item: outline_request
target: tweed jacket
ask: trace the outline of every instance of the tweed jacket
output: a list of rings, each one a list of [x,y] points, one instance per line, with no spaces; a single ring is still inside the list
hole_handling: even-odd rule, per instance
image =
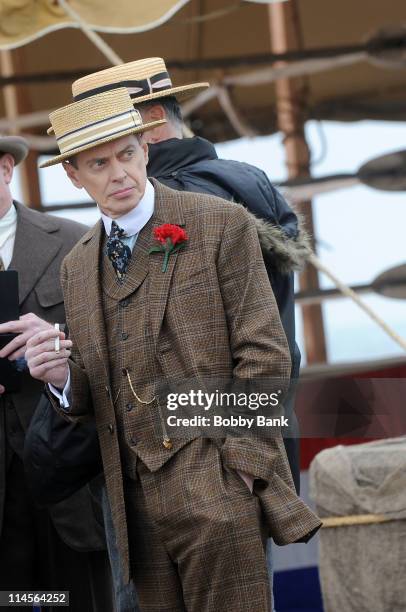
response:
[[[65,323],[65,314],[62,291],[59,279],[62,260],[88,228],[72,221],[64,220],[32,210],[14,201],[17,213],[17,227],[12,259],[9,269],[19,271],[19,291],[20,315],[31,312],[51,323]],[[24,372],[21,391],[17,393],[6,394],[0,401],[0,532],[1,532],[6,483],[6,438],[16,453],[23,459],[24,437],[32,416],[40,400],[43,390],[42,383],[32,378],[28,372]],[[105,548],[103,527],[99,519],[99,513],[95,516],[95,506],[89,492],[84,487],[72,497],[50,508],[49,511],[55,527],[62,539],[71,547],[80,550],[97,550]]]
[[[264,265],[255,224],[243,207],[208,195],[174,191],[151,179],[155,189],[155,207],[152,222],[141,231],[132,255],[137,263],[132,277],[126,279],[129,293],[134,292],[143,282],[147,282],[145,342],[153,343],[156,365],[163,378],[172,381],[228,376],[244,379],[275,377],[288,381],[290,374],[290,355],[273,294]],[[100,255],[104,234],[103,224],[99,222],[81,240],[64,261],[61,272],[67,319],[73,345],[71,370],[71,398],[68,419],[85,419],[90,412],[95,414],[113,520],[125,576],[129,577],[129,558],[122,472],[115,413],[110,381],[109,350],[103,318]],[[267,483],[272,490],[268,505],[272,524],[270,531],[277,542],[286,543],[303,538],[321,524],[296,495],[281,437],[261,442],[255,439],[227,437],[221,449],[224,463],[229,467],[247,472]],[[148,253],[153,243],[152,229],[164,223],[177,224],[184,227],[189,237],[185,248],[172,255],[166,272],[162,272],[162,253]],[[174,440],[173,448],[156,450],[155,460],[151,452],[146,455],[148,467],[153,471],[158,469],[189,441]],[[152,441],[147,440],[142,442],[147,448]],[[63,411],[54,400],[55,409]]]

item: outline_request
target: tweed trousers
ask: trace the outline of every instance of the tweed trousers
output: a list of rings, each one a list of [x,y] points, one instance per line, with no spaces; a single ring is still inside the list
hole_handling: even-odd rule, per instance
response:
[[[226,470],[223,466],[218,448],[210,439],[198,438],[186,446],[157,472],[150,472],[141,460],[137,462],[137,479],[126,478],[124,485],[128,521],[131,570],[143,612],[219,612],[225,610],[236,612],[270,612],[272,608],[266,557],[267,532],[258,499],[234,470]]]

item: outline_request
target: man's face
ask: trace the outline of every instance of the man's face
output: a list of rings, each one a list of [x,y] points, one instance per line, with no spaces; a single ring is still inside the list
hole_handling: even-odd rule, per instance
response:
[[[79,188],[84,188],[97,204],[102,212],[111,218],[116,219],[126,214],[136,207],[144,194],[147,180],[146,165],[148,161],[148,149],[146,144],[140,144],[135,135],[128,135],[116,140],[82,152],[76,155],[76,168],[71,164],[65,163],[64,168],[74,185]]]
[[[9,185],[12,179],[14,166],[14,159],[11,154],[6,153],[4,154],[0,152],[0,218],[6,214],[10,207],[12,203],[12,198]]]

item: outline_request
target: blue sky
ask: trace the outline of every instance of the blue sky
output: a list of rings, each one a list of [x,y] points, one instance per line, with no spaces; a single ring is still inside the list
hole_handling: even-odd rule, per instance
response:
[[[347,284],[367,283],[384,270],[405,262],[406,193],[379,192],[361,185],[314,197],[313,205],[316,233],[319,243],[319,258]],[[315,164],[312,170],[314,176],[358,170],[359,166],[370,159],[395,150],[406,149],[406,124],[364,121],[356,123],[308,122],[307,134]],[[402,349],[382,331],[355,305],[346,298],[323,303],[329,362],[354,361],[402,355]],[[216,146],[221,157],[249,162],[263,169],[273,181],[283,180],[286,176],[281,135],[233,141]],[[60,165],[39,172],[44,203],[54,203],[86,200],[86,195],[69,184]],[[406,325],[405,306],[402,300],[393,300],[370,294],[362,297],[392,328],[406,339]],[[66,212],[61,214],[88,224],[93,224],[98,217],[97,209],[90,212],[86,211]],[[302,344],[300,308],[297,316],[299,344]],[[321,275],[321,285],[328,288],[332,284]],[[16,177],[13,188],[18,198],[19,190]],[[324,151],[320,130],[323,131],[326,146]]]

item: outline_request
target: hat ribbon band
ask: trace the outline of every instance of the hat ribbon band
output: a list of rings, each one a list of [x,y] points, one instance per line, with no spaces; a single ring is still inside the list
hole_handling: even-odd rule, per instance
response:
[[[142,120],[138,111],[132,109],[87,125],[57,137],[58,146],[62,155],[79,148],[90,144],[94,144],[103,139],[111,137],[135,127],[142,127]]]
[[[130,80],[123,80],[93,88],[74,96],[74,101],[78,101],[87,98],[91,96],[122,87],[126,87],[128,90],[132,98],[141,97],[169,89],[172,89],[173,85],[168,73],[167,71],[153,75],[151,77],[139,80],[132,79]]]

